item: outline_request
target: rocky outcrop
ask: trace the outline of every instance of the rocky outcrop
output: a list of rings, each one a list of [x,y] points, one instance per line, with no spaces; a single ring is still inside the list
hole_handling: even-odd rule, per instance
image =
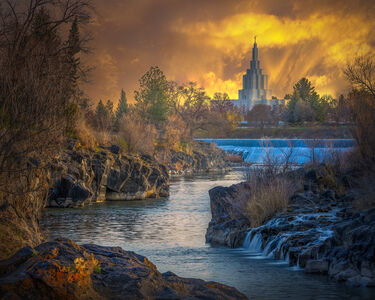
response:
[[[89,203],[110,200],[131,200],[169,196],[169,175],[173,176],[203,172],[216,171],[222,172],[231,169],[226,153],[212,144],[204,142],[194,142],[194,149],[191,154],[170,150],[167,167],[159,163],[153,158],[147,155],[135,156],[121,153],[120,149],[117,145],[107,146],[102,146],[95,151],[82,148],[76,140],[70,140],[67,149],[63,150],[54,160],[50,168],[49,185],[51,186],[46,207],[78,207]]]
[[[47,207],[73,207],[82,206],[87,203],[109,200],[129,200],[159,197],[164,197],[169,195],[169,176],[166,168],[148,156],[134,156],[121,154],[117,146],[103,147],[97,152],[79,147],[74,141],[69,150],[62,151],[58,157],[56,157],[50,168],[50,184],[51,188],[48,196]]]
[[[53,242],[44,243],[34,248],[26,247],[20,250],[12,258],[0,262],[0,299],[7,299],[248,299],[234,288],[214,282],[207,282],[202,280],[182,278],[170,272],[160,273],[155,266],[147,258],[132,252],[126,251],[118,247],[104,247],[91,244],[80,246],[69,240],[59,239]]]
[[[250,226],[248,218],[244,215],[238,200],[245,195],[248,188],[247,183],[241,183],[239,184],[228,187],[228,188],[219,186],[214,188],[209,191],[211,212],[212,214],[212,218],[209,224],[206,234],[206,242],[207,242],[213,245],[224,245],[232,248],[241,246],[243,241]]]
[[[248,190],[245,183],[238,184],[228,188],[218,187],[210,191],[212,218],[207,231],[206,238],[207,242],[233,247],[238,247],[242,246],[252,251],[263,252],[264,256],[287,260],[291,266],[295,265],[305,269],[305,272],[325,274],[338,281],[346,281],[349,285],[375,286],[375,209],[355,213],[352,204],[357,194],[352,190],[343,191],[329,168],[321,166],[312,170],[296,170],[297,175],[304,179],[304,190],[294,194],[291,198],[287,210],[279,213],[259,227],[251,228],[249,222],[243,221],[241,210],[237,207],[242,197],[246,197]]]
[[[170,174],[175,176],[180,175],[207,172],[223,172],[228,170],[231,168],[227,153],[219,148],[214,144],[201,141],[195,141],[192,153],[189,154],[184,152],[180,152],[173,150],[170,151],[168,167]]]
[[[349,285],[375,286],[375,209],[353,215],[350,208],[334,204],[335,208],[326,212],[322,212],[317,209],[312,209],[308,212],[302,213],[282,213],[262,226],[250,230],[244,244],[249,248],[262,252],[267,256],[287,260],[291,266],[296,265],[305,269],[305,273],[314,273],[327,274],[332,278],[338,281],[347,281]]]

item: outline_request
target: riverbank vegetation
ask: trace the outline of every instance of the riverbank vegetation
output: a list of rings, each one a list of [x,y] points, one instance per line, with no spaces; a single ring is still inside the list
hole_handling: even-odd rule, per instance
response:
[[[289,202],[289,198],[299,189],[301,188],[301,183],[296,180],[296,178],[291,178],[282,174],[276,174],[269,170],[271,168],[262,168],[250,169],[246,175],[246,179],[250,192],[244,203],[244,207],[245,214],[248,218],[252,227],[256,227],[262,225],[264,221],[272,217],[278,212],[286,210]]]

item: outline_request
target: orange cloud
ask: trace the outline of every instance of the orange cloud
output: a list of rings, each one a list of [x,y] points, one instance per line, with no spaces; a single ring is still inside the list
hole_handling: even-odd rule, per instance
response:
[[[258,44],[264,54],[260,58],[270,77],[270,88],[283,96],[292,86],[292,82],[284,80],[290,77],[295,81],[304,76],[308,76],[317,86],[318,90],[328,90],[334,94],[341,91],[332,89],[332,80],[336,80],[339,74],[347,61],[357,54],[374,53],[374,48],[367,39],[375,27],[375,20],[365,20],[359,16],[355,15],[344,18],[333,15],[324,15],[314,14],[305,19],[285,17],[278,17],[274,15],[266,14],[243,13],[231,16],[217,22],[208,21],[182,25],[177,23],[173,28],[180,33],[185,35],[188,42],[197,45],[204,45],[209,48],[211,53],[215,53],[217,57],[217,64],[214,73],[218,83],[217,88],[233,95],[233,90],[241,88],[241,80],[233,81],[241,77],[237,73],[233,74],[232,79],[223,81],[233,83],[226,86],[221,83],[220,77],[222,72],[220,60],[229,55],[234,57],[250,59],[250,48],[253,35],[258,35]],[[319,67],[331,72],[330,68],[335,68],[336,76],[320,75]],[[268,55],[277,55],[277,51],[267,51],[274,49],[280,49],[280,56],[270,64]],[[199,81],[206,82],[203,73]],[[310,49],[305,49],[307,43]],[[305,52],[299,51],[300,47]],[[210,89],[215,88],[210,85]]]
[[[148,0],[140,1],[132,0],[126,1],[116,0],[96,1],[98,14],[92,27],[94,34],[93,47],[94,51],[89,60],[94,67],[92,84],[85,87],[89,95],[95,100],[109,98],[116,101],[122,87],[126,91],[129,99],[133,98],[133,92],[137,87],[139,78],[153,65],[158,65],[165,73],[168,79],[184,82],[193,80],[205,88],[211,96],[214,92],[226,92],[235,99],[242,84],[242,76],[249,66],[253,36],[257,34],[260,53],[261,66],[269,77],[269,86],[275,96],[281,97],[290,92],[294,83],[302,77],[308,77],[322,94],[329,93],[336,95],[346,91],[347,85],[342,73],[346,62],[358,54],[375,53],[375,18],[375,1],[325,0],[284,1],[270,0],[255,1],[239,0],[226,1],[222,0],[158,1]]]

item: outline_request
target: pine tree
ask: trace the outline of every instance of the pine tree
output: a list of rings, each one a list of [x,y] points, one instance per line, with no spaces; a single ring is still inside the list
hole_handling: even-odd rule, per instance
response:
[[[295,109],[297,104],[302,101],[305,104],[300,104],[299,107],[307,107],[306,104],[313,109],[315,115],[315,119],[319,121],[323,121],[325,116],[324,113],[324,106],[318,94],[310,81],[306,78],[302,78],[294,85],[293,89],[293,93],[290,100],[288,104],[288,121],[292,123],[304,121],[301,119],[296,117]]]
[[[102,130],[106,127],[107,121],[108,116],[106,108],[103,103],[101,99],[96,107],[96,111],[95,111],[97,127],[101,130]]]
[[[107,113],[106,115],[106,109],[102,101],[103,100],[100,100],[96,108],[96,116],[99,117],[106,117]]]
[[[123,115],[127,113],[128,109],[127,101],[125,92],[122,88],[121,92],[121,96],[116,110],[116,120],[120,120]]]
[[[163,72],[157,67],[151,67],[149,71],[144,74],[139,81],[140,89],[135,91],[136,108],[146,120],[153,122],[155,124],[166,121],[167,118],[170,111],[170,84],[167,80]]]
[[[75,89],[77,85],[77,81],[79,77],[78,72],[80,64],[80,58],[76,55],[81,51],[80,42],[79,32],[78,28],[77,19],[75,19],[72,24],[71,27],[69,34],[68,43],[68,48],[67,52],[68,62],[71,74],[72,86],[73,89]]]
[[[113,106],[114,106],[112,101],[111,100],[107,100],[107,102],[105,106],[106,111],[108,116],[114,115],[113,114]]]

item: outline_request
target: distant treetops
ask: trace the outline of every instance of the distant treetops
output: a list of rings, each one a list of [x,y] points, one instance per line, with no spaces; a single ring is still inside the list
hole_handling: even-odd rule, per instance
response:
[[[213,100],[207,95],[204,89],[197,86],[196,83],[190,82],[180,86],[176,82],[168,81],[164,74],[157,66],[153,66],[139,79],[139,88],[134,92],[135,98],[135,104],[130,105],[127,102],[125,93],[123,89],[115,113],[113,103],[109,99],[105,105],[101,99],[95,110],[94,123],[95,127],[101,130],[107,130],[116,131],[119,127],[121,118],[125,115],[131,115],[141,120],[145,123],[153,124],[157,129],[162,129],[169,118],[174,115],[182,122],[191,136],[197,128],[206,128],[215,125],[217,128],[218,123],[230,126],[238,119],[232,111],[233,107],[227,94],[223,93],[215,93]]]
[[[289,94],[284,97],[289,100],[287,105],[285,114],[284,119],[291,123],[300,123],[306,121],[316,121],[320,122],[325,121],[327,114],[328,110],[332,109],[337,107],[337,101],[333,97],[329,95],[319,96],[312,84],[307,78],[301,78],[294,86],[292,95]]]

